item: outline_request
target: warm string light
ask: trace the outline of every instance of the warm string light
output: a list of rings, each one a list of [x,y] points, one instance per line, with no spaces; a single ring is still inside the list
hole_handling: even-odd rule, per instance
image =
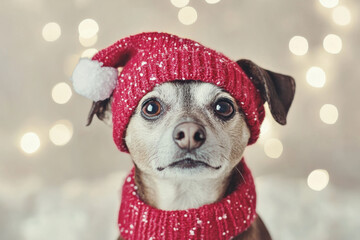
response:
[[[197,12],[193,7],[187,6],[188,7],[181,8],[178,13],[178,18],[181,23],[185,25],[190,25],[196,22],[197,18]]]
[[[348,25],[351,21],[351,15],[349,9],[344,6],[338,6],[340,0],[318,0],[322,5],[327,8],[334,8],[332,11],[332,18],[335,23],[342,26]],[[312,67],[310,67],[306,73],[306,80],[309,85],[316,88],[321,88],[325,86],[326,80],[326,73],[322,68],[315,66]],[[328,34],[323,41],[323,46],[325,51],[331,54],[337,54],[341,52],[342,48],[342,39],[338,35],[332,34]],[[301,36],[295,36],[290,39],[289,44],[289,50],[295,55],[301,56],[306,54],[308,50],[308,43],[307,39]],[[320,110],[320,118],[324,123],[329,124],[334,124],[337,120],[338,116],[338,112],[337,108],[333,105],[329,104],[325,104]]]
[[[320,118],[324,123],[328,124],[332,124],[336,123],[336,122],[338,118],[338,112],[337,107],[331,104],[326,104],[322,106],[320,110]]]
[[[49,136],[50,140],[53,144],[58,146],[62,146],[66,144],[71,140],[73,133],[73,127],[70,121],[66,120],[59,120],[61,121],[57,121],[50,129],[49,132]],[[23,135],[20,140],[20,147],[22,151],[28,154],[32,154],[38,151],[40,147],[41,143],[39,136],[34,132],[28,132],[24,134]]]
[[[339,54],[342,48],[342,41],[340,37],[334,34],[330,34],[326,36],[323,41],[323,46],[325,50],[329,53],[334,54]]]
[[[301,56],[306,54],[308,50],[308,43],[307,39],[301,36],[294,36],[289,42],[289,49],[293,54]]]
[[[32,132],[27,132],[21,137],[20,144],[21,149],[26,153],[29,154],[35,153],[39,148],[40,146],[40,139],[38,135],[36,133]]]
[[[336,25],[344,26],[350,24],[351,20],[351,14],[348,8],[344,6],[340,6],[335,8],[334,7],[332,14],[332,18]]]
[[[327,8],[333,8],[332,17],[333,21],[338,25],[343,26],[348,25],[351,21],[351,15],[349,10],[343,6],[336,7],[340,1],[336,0],[319,0],[322,5]],[[315,191],[321,191],[329,184],[329,175],[327,171],[323,169],[317,169],[308,174],[307,183],[310,188]],[[316,88],[322,88],[326,82],[326,75],[324,69],[314,66],[309,68],[306,74],[306,80],[309,85]],[[334,34],[328,34],[323,41],[323,46],[325,51],[331,54],[337,54],[341,52],[342,48],[342,41],[340,37]],[[337,107],[331,104],[325,104],[320,109],[319,113],[321,121],[327,124],[335,124],[338,118],[338,112]],[[289,42],[289,50],[295,55],[301,56],[306,54],[308,50],[308,42],[304,37],[298,36],[294,36]],[[265,153],[268,157],[275,158],[280,156],[282,151],[282,143],[276,139],[268,139],[264,146]]]
[[[55,102],[59,104],[63,104],[67,103],[70,99],[72,95],[72,91],[70,86],[66,83],[64,82],[62,82],[55,85],[52,90],[52,98],[54,101]]]
[[[45,25],[42,30],[42,35],[45,41],[52,42],[57,40],[61,35],[61,30],[60,25],[54,22],[50,22]]]
[[[78,27],[79,36],[82,38],[89,39],[93,37],[98,33],[99,29],[99,27],[96,21],[92,19],[86,19],[82,21],[81,21]]]
[[[71,139],[72,135],[72,125],[69,121],[63,120],[54,125],[49,131],[49,137],[52,142],[56,145],[64,145]],[[90,19],[86,19],[79,24],[79,40],[82,44],[86,46],[90,46],[96,43],[97,39],[98,25],[94,20]],[[51,94],[52,98],[55,102],[59,104],[63,104],[67,103],[70,99],[72,95],[72,91],[70,86],[66,82],[62,82],[55,85],[52,89]],[[24,134],[21,138],[20,143],[20,148],[26,153],[31,154],[36,152],[40,147],[40,138],[35,132],[29,132]],[[60,25],[54,22],[50,22],[45,25],[42,30],[42,35],[45,41],[53,42],[57,40],[61,35],[61,30]],[[90,55],[90,51],[85,54]]]
[[[313,66],[307,71],[306,75],[306,79],[309,85],[313,86],[311,87],[321,88],[325,85],[326,79],[326,75],[323,69],[319,67]]]
[[[268,157],[273,158],[275,159],[280,157],[283,151],[283,146],[280,140],[275,138],[267,139],[264,145],[264,149],[265,153]]]
[[[316,169],[309,174],[307,179],[307,183],[310,188],[315,191],[320,191],[324,189],[328,185],[329,181],[329,175],[327,171],[323,169]]]
[[[60,146],[64,145],[68,143],[72,137],[73,133],[73,127],[71,123],[67,120],[60,120],[53,125],[49,131],[49,137],[51,141],[54,145]]]

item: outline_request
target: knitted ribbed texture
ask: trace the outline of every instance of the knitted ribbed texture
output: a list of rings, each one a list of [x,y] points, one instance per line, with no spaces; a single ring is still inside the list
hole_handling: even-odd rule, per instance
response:
[[[118,78],[118,83],[113,93],[112,114],[113,112],[113,137],[116,144],[121,151],[127,151],[124,140],[126,127],[133,112],[141,98],[159,84],[175,80],[197,80],[214,84],[228,91],[237,101],[245,115],[247,124],[251,132],[251,136],[248,144],[252,144],[257,140],[260,130],[260,125],[264,117],[263,101],[258,91],[243,71],[236,63],[225,56],[194,41],[177,37],[166,33],[142,33],[137,35],[131,36],[120,40],[114,44],[98,52],[92,59],[101,62],[106,67],[116,67],[124,66]]]
[[[256,217],[256,196],[255,187],[252,175],[243,158],[238,166],[243,176],[239,178],[240,182],[234,192],[227,196],[217,203],[209,204],[196,209],[170,211],[160,210],[147,205],[139,199],[136,190],[134,179],[134,168],[125,181],[122,192],[122,199],[118,219],[120,234],[125,240],[150,240],[194,240],[207,240],[227,240],[245,231],[252,223]]]

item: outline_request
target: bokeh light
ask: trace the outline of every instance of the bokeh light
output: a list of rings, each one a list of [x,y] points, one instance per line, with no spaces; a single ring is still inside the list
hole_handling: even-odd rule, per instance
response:
[[[293,54],[301,56],[306,54],[308,50],[308,43],[307,39],[301,36],[294,36],[289,42],[289,49]]]
[[[332,18],[334,22],[338,25],[344,26],[349,24],[351,21],[351,14],[348,8],[344,6],[341,6],[334,8],[332,14]]]
[[[63,104],[67,103],[70,99],[72,95],[72,91],[70,86],[66,83],[64,82],[60,82],[53,87],[52,92],[52,98],[54,101],[55,102],[59,104]]]
[[[99,31],[99,27],[96,21],[92,19],[85,19],[79,24],[78,29],[80,37],[85,38],[91,38],[95,36],[98,32]]]
[[[94,48],[91,48],[87,49],[84,51],[83,52],[81,55],[81,57],[92,58],[98,51],[98,50]]]
[[[337,6],[339,2],[339,0],[319,0],[319,1],[321,4],[322,5],[327,8],[333,8]]]
[[[309,174],[307,179],[307,183],[310,188],[315,191],[320,191],[322,190],[328,185],[329,181],[329,175],[327,171],[323,169],[316,169]]]
[[[209,4],[215,4],[221,1],[219,0],[204,0]]]
[[[32,132],[27,132],[29,133],[26,133],[21,137],[20,144],[21,149],[26,153],[30,154],[34,153],[39,149],[40,145],[40,139],[38,135],[36,133]]]
[[[51,127],[51,128],[49,131],[49,137],[52,143],[58,146],[60,146],[64,145],[68,143],[72,137],[73,133],[73,128],[72,123],[66,120],[62,120],[57,122]]]
[[[313,66],[307,71],[306,75],[306,79],[309,85],[310,85],[317,88],[321,88],[325,85],[326,79],[326,75],[324,71],[324,70],[319,67]]]
[[[79,37],[79,41],[82,46],[87,47],[93,46],[95,43],[96,45],[96,43],[98,39],[97,35],[92,36],[94,37],[88,38],[84,38],[80,36]]]
[[[45,25],[42,30],[42,35],[45,41],[52,42],[57,40],[61,35],[61,30],[60,25],[54,22],[50,22]]]
[[[320,118],[324,123],[328,124],[332,124],[336,123],[336,122],[338,118],[338,111],[337,107],[331,104],[326,104],[322,106],[320,110]]]
[[[283,151],[283,146],[280,140],[273,138],[266,140],[266,141],[264,145],[264,150],[266,155],[271,158],[279,158],[281,155]]]
[[[196,22],[197,18],[197,13],[195,9],[192,7],[188,6],[179,10],[178,17],[179,21],[183,24],[186,25],[190,25]]]
[[[341,51],[342,47],[342,41],[340,37],[334,34],[330,34],[326,36],[323,41],[323,46],[326,51],[332,54],[337,54]]]
[[[186,6],[189,2],[189,0],[171,0],[171,3],[176,7],[181,8]]]

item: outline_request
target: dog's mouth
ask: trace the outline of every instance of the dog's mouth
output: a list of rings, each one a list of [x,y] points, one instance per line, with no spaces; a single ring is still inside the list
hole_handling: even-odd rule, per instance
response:
[[[212,166],[205,162],[197,160],[195,160],[191,158],[186,158],[174,162],[169,165],[166,167],[158,167],[157,170],[160,171],[161,171],[168,167],[170,168],[174,168],[189,169],[198,168],[202,167],[215,169],[216,170],[221,168],[221,165],[216,167]]]

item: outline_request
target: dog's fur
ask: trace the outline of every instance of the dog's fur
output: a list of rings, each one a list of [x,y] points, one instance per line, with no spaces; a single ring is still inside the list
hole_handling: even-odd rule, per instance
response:
[[[144,96],[139,103],[127,127],[125,141],[135,166],[135,180],[140,198],[148,204],[159,209],[168,210],[180,210],[199,207],[203,205],[216,202],[233,191],[239,177],[239,171],[235,168],[241,159],[250,136],[250,132],[247,126],[242,112],[238,104],[231,95],[222,89],[214,85],[197,81],[173,81],[158,86]],[[268,102],[272,114],[275,120],[282,124],[286,124],[286,116],[294,96],[295,84],[291,77],[271,72],[261,68],[248,60],[241,60],[237,62],[247,74],[259,90],[264,100]],[[189,122],[196,124],[205,129],[206,139],[201,146],[190,150],[179,146],[173,138],[174,129],[180,124]],[[270,236],[260,217],[257,217],[249,229],[235,238],[247,240],[271,240]],[[111,125],[111,98],[93,104],[89,117],[89,124],[94,114],[101,119]],[[234,106],[234,114],[228,119],[221,119],[214,111],[214,106],[219,99],[226,99]],[[161,103],[161,113],[155,119],[149,120],[142,114],[143,106],[149,99],[153,99]],[[203,163],[199,165],[195,164],[191,167],[178,167],[171,164],[186,158],[190,158]]]

